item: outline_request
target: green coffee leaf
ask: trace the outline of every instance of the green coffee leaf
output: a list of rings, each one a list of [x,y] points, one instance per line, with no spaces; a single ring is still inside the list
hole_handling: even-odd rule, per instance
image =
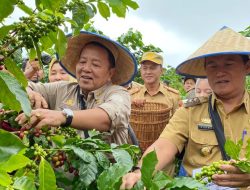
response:
[[[159,171],[161,172],[157,172],[154,176],[153,179],[152,183],[153,181],[153,185],[159,189],[164,189],[162,188],[166,187],[166,185],[171,183],[172,181],[173,180],[162,171]]]
[[[234,165],[238,167],[241,171],[246,173],[250,173],[250,162],[245,160],[239,160],[241,161],[237,161]]]
[[[11,156],[16,154],[21,151],[21,150],[25,148],[25,147],[20,139],[15,135],[9,132],[0,129],[0,163],[2,163],[8,160]]]
[[[248,139],[247,142],[246,151],[245,155],[246,159],[250,160],[250,139]]]
[[[5,65],[10,73],[12,73],[22,86],[25,88],[27,87],[28,83],[26,78],[21,70],[13,60],[9,58],[6,58],[4,64],[5,62]]]
[[[189,190],[194,189],[206,189],[205,186],[194,179],[189,177],[176,177],[178,178],[174,178],[171,185],[171,188],[168,189],[179,190],[180,190],[187,189],[185,190],[191,189]]]
[[[0,185],[0,190],[6,190],[6,187],[4,187]]]
[[[130,155],[127,151],[119,149],[116,149],[112,150],[112,151],[114,158],[118,164],[121,164],[127,167],[127,171],[131,170],[132,166],[133,166],[133,162]]]
[[[1,0],[0,13],[0,22],[1,22],[7,17],[14,11],[14,5],[16,4],[17,0]]]
[[[73,34],[75,35],[78,34],[83,27],[85,23],[86,22],[84,21],[89,19],[89,17],[85,9],[78,7],[74,7],[72,11],[72,19],[77,25],[78,26],[72,25],[71,26],[74,30]]]
[[[37,58],[37,53],[35,49],[36,48],[33,48],[29,49],[28,53],[29,51],[29,60],[35,60],[33,59]]]
[[[67,40],[66,36],[62,30],[58,28],[57,38],[55,42],[54,40],[55,46],[56,51],[61,59],[62,56],[64,56],[66,50],[67,44]]]
[[[146,187],[146,188],[150,189],[150,188],[152,184],[152,177],[155,170],[156,165],[158,161],[157,156],[155,151],[153,151],[149,153],[144,157],[143,156],[142,168],[141,166],[142,177],[141,177],[143,182]]]
[[[84,150],[80,148],[73,145],[65,145],[67,146],[63,146],[65,147],[63,148],[70,149],[80,158],[86,163],[91,163],[89,162],[93,161],[92,156],[92,154],[87,151]]]
[[[139,8],[139,6],[135,1],[129,0],[123,0],[123,3],[135,10]]]
[[[7,172],[5,171],[0,170],[0,185],[4,186],[5,187],[9,186],[12,182],[11,178]]]
[[[29,7],[24,4],[19,4],[17,5],[19,9],[20,9],[24,12],[29,15],[32,15],[33,14],[33,10]]]
[[[120,164],[114,164],[114,165],[108,168],[108,169],[101,173],[101,174],[97,180],[97,186],[99,190],[111,190],[118,189],[119,186],[120,188],[121,182],[122,176],[123,176],[128,172],[127,170],[127,166]]]
[[[114,13],[119,17],[125,18],[126,14],[126,6],[123,4],[118,5],[120,6],[113,6],[112,9],[113,14]]]
[[[110,16],[110,10],[108,6],[104,3],[100,1],[99,0],[97,6],[100,13],[102,17],[103,17],[107,20]]]
[[[109,159],[108,159],[106,154],[102,152],[96,152],[95,154],[95,158],[96,158],[99,165],[104,169],[108,169],[109,165],[110,167],[110,163]]]
[[[91,159],[91,162],[89,163],[81,162],[79,168],[79,175],[81,179],[82,183],[85,186],[82,186],[82,188],[87,187],[93,182],[97,179],[96,178],[98,172],[98,168],[97,163],[93,155],[89,153],[89,158],[90,156],[91,155],[92,155],[90,159]]]
[[[18,178],[14,181],[13,188],[17,189],[18,190],[36,190],[35,184],[34,180],[33,180],[27,176],[23,176],[19,178]]]
[[[4,163],[0,164],[0,170],[2,170],[8,172],[12,172],[16,170],[24,167],[29,163],[32,161],[23,155],[15,154],[17,155],[12,155],[8,161]]]
[[[65,143],[66,141],[64,136],[62,135],[54,135],[56,136],[52,136],[51,139],[53,142],[54,144],[55,142],[55,145],[59,146],[57,147],[62,147]]]
[[[53,168],[51,166],[43,157],[41,157],[41,161],[39,165],[39,181],[40,187],[39,185],[39,190],[56,190],[57,188],[56,184],[56,180]]]
[[[1,40],[8,34],[10,30],[14,29],[16,27],[13,25],[4,25],[6,26],[2,26],[0,29],[0,40]]]
[[[25,114],[29,116],[31,111],[31,107],[29,99],[27,94],[25,90],[24,89],[14,77],[4,72],[0,72],[0,83],[1,89],[0,98],[0,102],[4,103],[6,106],[7,104],[10,109],[20,112],[18,111],[23,110]]]
[[[44,8],[44,9],[48,9],[54,11],[58,10],[60,7],[57,5],[60,5],[61,1],[62,0],[52,0],[54,1],[48,0],[40,0],[40,2]]]
[[[140,179],[134,186],[131,190],[140,190],[144,189],[144,185],[142,181]]]
[[[231,158],[236,160],[239,159],[241,149],[243,144],[241,140],[240,141],[239,140],[237,144],[232,141],[233,140],[227,139],[224,146],[225,148],[225,150],[228,156],[232,157]]]
[[[42,49],[45,50],[46,50],[52,47],[53,46],[53,42],[48,36],[44,36],[39,39],[39,40],[41,43]]]

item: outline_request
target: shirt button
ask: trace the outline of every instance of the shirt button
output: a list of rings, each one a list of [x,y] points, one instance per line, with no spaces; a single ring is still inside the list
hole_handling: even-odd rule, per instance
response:
[[[212,148],[210,147],[205,147],[201,148],[201,154],[204,156],[209,156],[207,155],[211,154],[211,152]]]

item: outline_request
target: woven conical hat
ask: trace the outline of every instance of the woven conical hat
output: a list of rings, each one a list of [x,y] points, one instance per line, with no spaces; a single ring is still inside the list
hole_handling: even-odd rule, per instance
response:
[[[88,43],[93,42],[97,42],[101,44],[107,48],[111,51],[115,59],[115,69],[116,67],[115,73],[111,79],[113,84],[121,85],[125,85],[131,82],[135,76],[137,72],[137,63],[135,58],[129,50],[118,43],[114,41],[107,37],[94,33],[83,31],[81,31],[79,35],[76,36],[68,35],[67,42],[67,46],[66,53],[60,61],[60,63],[65,70],[71,75],[75,78],[76,66],[78,61],[83,47]]]
[[[250,40],[238,33],[227,27],[223,27],[223,28],[214,34],[208,41],[189,57],[188,58],[188,59],[177,66],[176,71],[177,73],[185,76],[202,77],[206,77],[205,68],[204,69],[205,58],[212,56],[227,54],[231,54],[250,55]]]

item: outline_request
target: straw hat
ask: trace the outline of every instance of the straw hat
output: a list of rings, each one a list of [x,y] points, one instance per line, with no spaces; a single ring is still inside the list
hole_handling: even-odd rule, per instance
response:
[[[80,55],[83,48],[87,43],[93,42],[97,42],[101,44],[110,50],[113,55],[115,59],[115,65],[116,71],[112,78],[112,83],[119,85],[126,85],[132,81],[137,72],[137,63],[135,57],[129,52],[130,51],[118,43],[104,36],[97,34],[84,31],[81,31],[79,35],[72,37],[72,34],[68,35],[67,48],[65,54],[60,62],[63,68],[70,74],[75,77],[76,65],[79,60]]]
[[[190,76],[199,77],[201,78],[206,76],[204,65],[205,61],[205,58],[212,56],[220,55],[231,54],[250,55],[250,40],[238,33],[227,27],[223,27],[222,29],[217,32],[202,46],[185,61],[176,67],[176,72],[179,74],[186,76]]]
[[[150,61],[157,64],[162,65],[163,63],[163,57],[159,54],[155,52],[145,52],[142,56],[142,58],[140,62],[140,64],[143,64],[143,62],[148,61]]]

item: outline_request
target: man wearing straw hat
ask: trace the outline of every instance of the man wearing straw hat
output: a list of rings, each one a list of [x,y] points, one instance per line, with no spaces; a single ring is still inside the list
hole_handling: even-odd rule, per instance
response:
[[[179,106],[179,102],[181,99],[178,91],[174,89],[160,83],[160,76],[162,75],[163,71],[163,57],[159,54],[155,52],[145,52],[142,57],[141,62],[140,60],[141,67],[140,69],[142,78],[144,82],[144,85],[135,92],[132,95],[132,103],[138,106],[143,106],[143,105],[145,101],[152,102],[163,103],[167,105],[172,108],[172,115],[176,110]]]
[[[136,72],[136,62],[134,57],[129,51],[119,44],[103,36],[82,31],[78,36],[72,37],[68,37],[67,49],[64,57],[62,58],[61,63],[68,73],[77,77],[77,83],[67,82],[67,81],[44,84],[29,84],[29,92],[35,91],[41,93],[48,103],[50,109],[40,109],[32,110],[29,125],[38,129],[44,126],[48,125],[56,127],[58,126],[65,127],[72,127],[79,130],[84,130],[84,136],[88,135],[85,131],[95,129],[104,132],[109,132],[108,142],[113,142],[119,144],[127,143],[128,133],[128,126],[130,110],[130,95],[124,88],[118,85],[129,83],[133,78]],[[28,119],[22,114],[15,119],[21,124],[25,125]]]
[[[250,41],[238,33],[225,26],[219,31],[191,56],[177,67],[177,73],[187,76],[202,77],[207,77],[213,93],[207,100],[201,101],[197,101],[189,107],[178,109],[160,136],[147,150],[144,155],[155,149],[159,162],[155,169],[160,170],[165,166],[169,164],[174,160],[175,156],[185,148],[185,153],[183,159],[183,165],[189,177],[198,169],[215,161],[231,159],[226,154],[224,148],[225,139],[229,138],[235,142],[243,138],[243,145],[245,146],[247,139],[242,137],[242,134],[250,134],[250,93],[245,90],[245,76],[250,73],[250,63],[249,59],[250,51]],[[250,185],[250,174],[243,173],[237,168],[231,165],[222,165],[220,168],[226,172],[223,174],[216,174],[212,176],[212,182],[218,186],[213,185],[211,189],[236,188],[241,187],[244,189]],[[134,172],[128,174],[123,177],[123,183],[121,188],[129,189],[140,179],[141,174],[139,169]],[[244,157],[246,149],[243,148],[241,157]],[[141,162],[137,165],[141,167]]]

